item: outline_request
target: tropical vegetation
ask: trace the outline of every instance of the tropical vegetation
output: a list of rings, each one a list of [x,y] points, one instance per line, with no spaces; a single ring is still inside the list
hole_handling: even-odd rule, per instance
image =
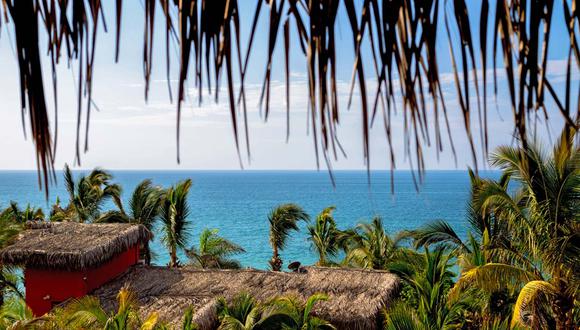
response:
[[[280,251],[283,250],[287,243],[288,238],[291,231],[298,231],[298,221],[308,221],[310,216],[299,206],[295,204],[284,204],[278,206],[272,210],[268,216],[268,220],[270,225],[269,240],[273,253],[272,258],[269,263],[272,270],[277,271],[281,271],[283,262],[279,254]]]
[[[242,247],[227,239],[218,235],[218,229],[206,229],[200,234],[198,247],[193,246],[185,251],[190,260],[190,264],[197,268],[210,269],[237,269],[241,268],[240,262],[234,259],[231,259],[231,256],[246,252]]]
[[[81,175],[76,181],[69,166],[65,164],[64,173],[64,178],[65,186],[69,196],[68,204],[64,208],[60,206],[60,200],[54,205],[50,215],[51,221],[56,221],[69,220],[81,222],[92,222],[99,218],[101,214],[102,208],[107,201],[112,200],[122,210],[121,197],[121,187],[117,184],[111,182],[113,177],[110,172],[97,168],[93,170],[87,175]]]
[[[326,266],[334,264],[330,259],[337,256],[340,247],[341,237],[343,237],[342,232],[338,229],[332,214],[336,208],[332,206],[326,208],[319,214],[317,216],[313,224],[308,226],[308,232],[309,236],[308,238],[311,242],[318,255],[318,259],[317,266]]]
[[[191,222],[188,218],[190,210],[187,199],[192,182],[189,178],[167,189],[165,196],[160,207],[160,217],[163,235],[162,240],[170,252],[170,258],[169,267],[175,267],[179,265],[177,254],[177,249],[185,249],[189,234],[188,230]]]
[[[312,311],[317,302],[329,299],[326,295],[320,294],[315,294],[306,299],[304,303],[292,296],[285,296],[277,297],[266,303],[261,303],[247,293],[240,293],[229,302],[224,298],[218,299],[217,313],[219,321],[219,330],[246,330],[269,329],[281,329],[312,330],[335,329],[330,323],[313,315]]]
[[[162,202],[165,197],[165,192],[161,187],[153,186],[151,180],[147,179],[139,183],[132,194],[129,201],[129,209],[127,213],[120,202],[119,210],[108,211],[99,217],[95,222],[122,223],[128,223],[139,224],[145,226],[153,237],[154,225],[160,213],[160,207]],[[150,249],[148,244],[143,247],[142,254],[146,263],[150,264],[152,258]]]
[[[318,257],[317,266],[362,268],[388,271],[398,275],[402,284],[399,294],[383,311],[381,320],[385,329],[545,329],[572,330],[580,323],[580,148],[576,131],[566,128],[552,148],[548,149],[538,142],[498,148],[490,157],[490,163],[502,172],[496,179],[480,177],[475,171],[469,170],[471,188],[466,210],[467,235],[461,235],[445,220],[435,220],[419,228],[398,233],[389,233],[382,218],[377,216],[352,228],[340,228],[334,216],[335,207],[324,208],[312,222],[304,209],[295,204],[281,204],[268,214],[269,240],[273,254],[269,262],[272,270],[282,271],[281,253],[302,221],[306,224],[308,240]],[[188,249],[191,225],[188,197],[192,180],[186,180],[166,189],[154,186],[148,179],[137,186],[126,208],[120,201],[120,189],[105,170],[96,170],[74,181],[71,171],[66,168],[65,176],[70,197],[69,205],[60,209],[56,204],[50,217],[51,221],[125,222],[142,224],[152,232],[158,231],[170,254],[170,267],[180,266],[176,253],[182,249],[189,259],[189,266],[199,268],[241,268],[241,263],[233,258],[245,249],[219,235],[218,229],[204,229],[199,237],[199,244]],[[154,314],[140,320],[136,298],[126,288],[119,293],[119,309],[114,313],[104,310],[93,297],[82,298],[41,318],[34,318],[23,301],[14,269],[2,267],[0,289],[3,303],[0,313],[0,328],[45,327],[62,327],[82,323],[82,327],[110,329],[161,328],[169,326],[158,322]],[[273,297],[268,301],[259,301],[246,293],[230,299],[221,298],[217,303],[219,327],[223,329],[263,329],[275,324],[291,329],[325,329],[333,326],[311,313],[314,304],[329,297],[317,294],[304,301],[291,297]],[[42,210],[29,206],[22,209],[12,202],[0,215],[0,247],[9,244],[29,221],[40,221],[43,217]],[[193,311],[189,308],[184,318],[184,329],[194,329]],[[110,199],[118,209],[101,213],[104,199]]]

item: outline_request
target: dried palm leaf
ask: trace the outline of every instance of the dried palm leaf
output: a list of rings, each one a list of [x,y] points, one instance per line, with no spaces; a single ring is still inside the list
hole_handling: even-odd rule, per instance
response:
[[[391,169],[395,166],[392,123],[397,101],[401,101],[404,126],[405,155],[422,180],[424,167],[423,149],[432,144],[431,135],[438,154],[443,148],[440,119],[443,118],[454,157],[455,153],[440,76],[436,45],[437,36],[443,30],[449,46],[456,90],[475,166],[478,158],[472,133],[474,122],[479,129],[483,157],[487,156],[489,142],[487,120],[487,56],[493,58],[494,94],[498,94],[496,55],[502,54],[515,130],[522,145],[527,145],[528,127],[540,111],[547,119],[546,94],[550,96],[569,128],[576,129],[580,112],[580,91],[576,92],[579,100],[573,101],[572,71],[580,66],[580,54],[577,39],[580,16],[577,0],[562,0],[564,23],[569,35],[569,47],[563,95],[555,90],[547,75],[548,57],[554,0],[497,0],[491,7],[488,0],[481,1],[479,21],[470,15],[466,0],[382,0],[258,0],[244,57],[242,53],[238,4],[237,0],[144,0],[145,18],[143,56],[146,99],[151,75],[156,6],[160,6],[165,22],[167,80],[171,99],[169,50],[172,35],[179,45],[179,77],[177,87],[177,143],[179,151],[180,117],[186,94],[185,84],[191,65],[200,103],[204,83],[218,101],[220,77],[225,73],[234,138],[241,165],[238,110],[242,110],[246,145],[249,159],[249,137],[244,84],[260,14],[268,11],[268,45],[261,99],[265,120],[270,114],[270,87],[275,47],[282,42],[285,54],[287,137],[289,133],[290,99],[290,47],[295,43],[303,51],[308,69],[309,114],[318,167],[320,154],[330,171],[332,157],[337,158],[337,149],[344,154],[337,135],[340,114],[337,87],[337,45],[335,39],[336,20],[342,9],[348,17],[355,54],[349,100],[350,105],[356,83],[361,102],[363,152],[366,165],[370,169],[370,128],[380,107],[390,152]],[[81,124],[84,123],[84,152],[88,150],[88,131],[92,102],[92,81],[96,42],[100,23],[106,32],[105,16],[100,0],[2,0],[1,13],[13,23],[19,64],[23,125],[28,112],[30,130],[36,149],[40,185],[46,187],[53,170],[57,128],[56,67],[63,52],[68,62],[78,62],[77,148],[75,157],[80,165]],[[50,56],[55,109],[54,138],[50,127],[41,67],[39,38],[40,26],[44,27],[48,39],[47,52]],[[118,60],[123,0],[116,0],[116,44],[114,58]],[[471,23],[478,23],[481,74],[476,63],[476,45]],[[367,81],[373,68],[377,84],[376,90],[368,90]],[[476,93],[477,120],[473,120],[470,96]],[[365,55],[373,57],[371,72],[365,67]],[[445,24],[444,29],[438,27],[442,16]],[[493,21],[488,21],[489,12],[494,12]],[[488,52],[489,34],[493,50]],[[298,33],[289,33],[294,27]],[[375,101],[369,105],[369,96]]]

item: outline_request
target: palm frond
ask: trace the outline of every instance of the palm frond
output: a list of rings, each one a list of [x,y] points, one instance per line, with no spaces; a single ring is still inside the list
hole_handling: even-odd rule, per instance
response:
[[[384,320],[383,322],[385,330],[416,330],[426,329],[420,321],[413,308],[402,302],[398,302],[393,306],[383,311]]]
[[[477,154],[473,139],[478,127],[482,155],[486,157],[489,144],[487,114],[487,78],[488,56],[492,59],[495,97],[498,93],[498,58],[502,58],[514,127],[522,146],[528,146],[528,127],[536,116],[548,117],[547,99],[552,99],[557,114],[571,130],[578,127],[573,101],[572,70],[580,66],[580,53],[577,42],[579,21],[576,2],[563,1],[564,16],[554,15],[554,1],[544,0],[536,3],[502,0],[491,6],[488,0],[482,1],[479,7],[468,5],[468,1],[362,1],[256,1],[247,48],[242,50],[241,30],[246,18],[240,16],[238,1],[145,1],[144,10],[143,62],[146,100],[149,94],[153,57],[156,8],[160,7],[164,23],[167,78],[171,100],[169,49],[173,39],[179,48],[179,74],[177,85],[177,144],[179,157],[181,111],[186,93],[186,82],[192,73],[201,103],[201,90],[206,87],[218,98],[221,78],[225,76],[234,140],[239,153],[241,146],[242,125],[249,157],[249,139],[245,90],[244,86],[252,53],[256,52],[257,22],[262,15],[267,15],[267,46],[261,97],[265,118],[269,115],[272,76],[276,63],[274,55],[278,47],[284,51],[284,70],[286,74],[286,96],[290,98],[291,48],[296,45],[303,54],[307,69],[309,114],[317,162],[322,158],[330,170],[332,161],[342,149],[338,137],[340,117],[337,66],[342,55],[335,37],[339,16],[347,16],[354,57],[348,102],[350,106],[356,84],[360,97],[361,133],[365,163],[370,166],[370,128],[377,115],[381,116],[387,139],[391,168],[395,167],[395,152],[392,145],[395,106],[401,98],[404,129],[405,153],[422,180],[424,166],[424,148],[433,145],[439,153],[444,147],[442,135],[447,130],[451,150],[455,154],[448,118],[451,109],[446,106],[436,40],[447,40],[459,104],[458,110],[464,120],[464,130],[476,166]],[[92,105],[92,89],[98,35],[106,30],[105,17],[115,15],[116,43],[111,55],[119,60],[123,1],[116,1],[115,14],[104,11],[101,1],[51,3],[37,0],[30,2],[3,0],[0,10],[13,26],[20,81],[21,108],[24,126],[27,115],[44,187],[53,173],[58,120],[57,83],[58,65],[62,56],[70,63],[77,66],[77,95],[76,162],[80,163],[81,150],[88,151],[88,131]],[[549,75],[548,54],[553,23],[565,23],[568,35],[565,89],[557,93]],[[51,69],[55,116],[53,128],[50,124],[47,97],[44,87],[42,53],[48,54]],[[477,49],[481,58],[481,73],[475,63]],[[373,89],[367,79],[372,76],[377,81]],[[472,109],[471,100],[474,94],[478,109]],[[47,38],[45,50],[38,41]],[[287,99],[287,118],[292,103]],[[84,144],[80,133],[84,125]]]
[[[527,321],[523,320],[523,316],[526,314],[527,310],[537,297],[540,294],[551,296],[557,295],[557,289],[551,283],[544,281],[538,280],[528,282],[524,285],[519,294],[516,302],[514,306],[511,324],[512,328],[518,325],[526,325]]]
[[[509,265],[496,263],[489,263],[482,266],[476,267],[463,273],[457,282],[451,290],[449,294],[454,300],[457,297],[461,291],[472,285],[474,285],[483,290],[489,292],[493,292],[504,288],[511,285],[516,287],[536,278],[536,275],[517,267]]]
[[[298,231],[298,221],[308,221],[310,216],[299,206],[295,204],[283,204],[272,210],[268,217],[268,220],[270,224],[270,244],[281,250],[285,247],[287,238],[290,232],[291,231]]]
[[[466,246],[453,229],[448,223],[442,220],[437,220],[411,232],[411,236],[414,238],[416,247],[423,246],[427,247],[432,244],[448,243],[457,248],[469,253],[470,249]]]

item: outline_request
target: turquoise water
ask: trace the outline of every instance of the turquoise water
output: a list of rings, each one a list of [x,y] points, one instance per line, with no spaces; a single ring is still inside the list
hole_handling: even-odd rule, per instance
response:
[[[390,173],[385,171],[372,172],[370,187],[367,182],[367,174],[363,171],[334,171],[336,183],[334,188],[326,172],[302,171],[112,171],[115,182],[123,186],[123,198],[126,202],[134,188],[142,179],[149,178],[157,185],[168,186],[186,178],[191,178],[194,183],[189,197],[193,234],[189,244],[197,244],[197,237],[204,228],[218,228],[221,235],[243,246],[247,252],[237,257],[244,266],[266,269],[271,252],[268,242],[268,225],[267,216],[271,208],[281,203],[291,202],[298,203],[313,217],[327,206],[336,205],[335,218],[340,228],[350,227],[361,221],[369,221],[375,215],[382,215],[387,230],[391,233],[416,227],[435,219],[446,219],[462,236],[466,235],[465,207],[469,192],[469,177],[466,171],[427,171],[425,182],[417,193],[410,171],[395,171],[395,194],[390,193]],[[36,171],[0,171],[0,207],[5,207],[12,200],[24,207],[29,203],[34,206],[42,207],[47,213],[58,195],[65,205],[67,197],[62,178],[62,173],[57,172],[58,184],[51,187],[48,203],[38,187]],[[300,224],[301,231],[292,235],[282,257],[285,262],[298,260],[305,264],[313,263],[317,259],[306,238],[306,224]],[[158,234],[152,246],[156,255],[155,264],[166,264],[169,256],[160,243]],[[483,176],[497,176],[496,172],[486,172]]]

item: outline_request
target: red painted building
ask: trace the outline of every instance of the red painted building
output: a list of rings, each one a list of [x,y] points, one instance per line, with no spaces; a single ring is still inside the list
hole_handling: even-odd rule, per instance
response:
[[[81,297],[90,293],[97,288],[124,273],[130,267],[139,262],[140,247],[149,240],[150,235],[146,228],[140,225],[120,224],[82,224],[69,222],[57,223],[32,223],[18,238],[15,243],[0,251],[0,262],[23,267],[27,304],[37,316],[47,313],[55,306],[69,299]]]

